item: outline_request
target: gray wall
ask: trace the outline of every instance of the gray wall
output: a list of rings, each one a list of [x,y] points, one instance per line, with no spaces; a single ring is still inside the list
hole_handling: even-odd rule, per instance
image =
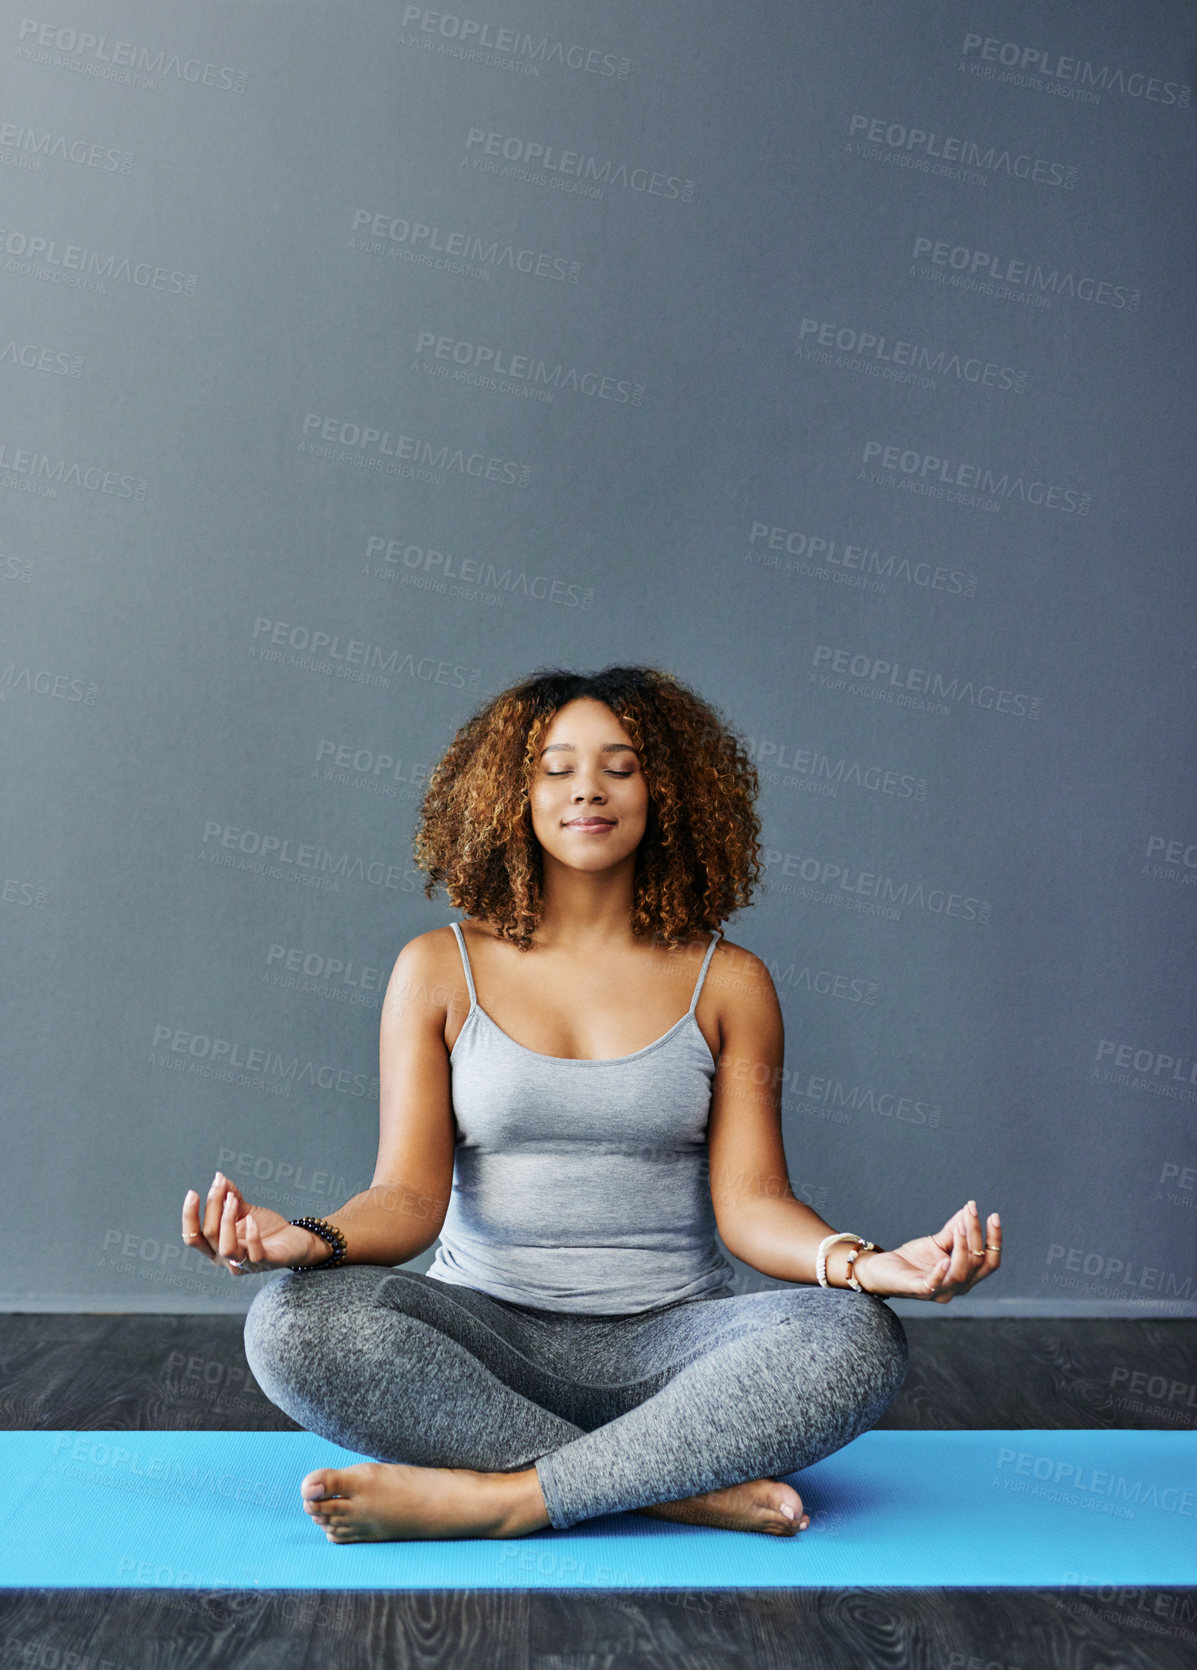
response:
[[[828,1219],[891,1244],[933,1230],[968,1195],[1005,1216],[1005,1267],[971,1300],[912,1313],[1192,1314],[1197,1031],[1191,1005],[1197,823],[1189,742],[1195,659],[1192,560],[1193,7],[1177,3],[771,3],[473,0],[458,14],[392,4],[61,0],[48,15],[2,7],[3,126],[0,732],[7,766],[0,855],[8,1211],[2,1302],[9,1309],[241,1311],[263,1278],[237,1281],[179,1249],[180,1199],[223,1167],[253,1199],[292,1214],[329,1211],[370,1180],[376,1140],[380,994],[401,945],[454,913],[422,897],[409,850],[422,773],[481,699],[540,665],[648,661],[693,682],[750,742],[762,769],[769,891],[726,930],[773,968],[787,1024],[786,1142],[796,1188]]]

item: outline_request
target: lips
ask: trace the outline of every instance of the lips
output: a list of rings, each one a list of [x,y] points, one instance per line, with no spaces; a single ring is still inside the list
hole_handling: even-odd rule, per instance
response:
[[[586,828],[603,828],[612,826],[615,820],[609,820],[598,818],[588,818],[571,820],[565,824],[565,827]]]

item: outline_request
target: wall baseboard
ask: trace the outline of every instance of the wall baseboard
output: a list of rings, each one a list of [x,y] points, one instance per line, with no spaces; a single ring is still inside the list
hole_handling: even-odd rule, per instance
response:
[[[1173,1320],[1197,1319],[1197,1301],[1111,1301],[1032,1298],[1022,1299],[971,1298],[966,1296],[946,1305],[910,1299],[895,1299],[889,1302],[895,1314],[904,1317],[952,1320],[1014,1318]],[[65,1314],[96,1315],[156,1314],[245,1316],[256,1290],[247,1291],[244,1304],[215,1304],[208,1300],[177,1298],[165,1304],[166,1295],[119,1295],[84,1298],[68,1295],[0,1296],[0,1314]]]

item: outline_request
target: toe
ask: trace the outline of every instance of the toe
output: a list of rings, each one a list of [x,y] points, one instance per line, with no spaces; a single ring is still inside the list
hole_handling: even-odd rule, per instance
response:
[[[809,1516],[805,1509],[799,1493],[790,1486],[780,1481],[771,1481],[766,1494],[766,1500],[769,1506],[781,1516],[791,1530],[805,1529],[809,1524]]]
[[[337,1473],[331,1469],[316,1469],[308,1474],[301,1482],[301,1496],[306,1500],[315,1500],[325,1497],[338,1494]]]

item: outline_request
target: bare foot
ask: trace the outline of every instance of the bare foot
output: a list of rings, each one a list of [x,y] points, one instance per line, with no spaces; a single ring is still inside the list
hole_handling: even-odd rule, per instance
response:
[[[521,1536],[550,1524],[534,1467],[515,1473],[488,1473],[465,1469],[422,1467],[398,1463],[366,1462],[339,1469],[321,1468],[309,1473],[300,1484],[304,1510],[323,1528],[330,1542],[342,1543],[365,1541]]]
[[[641,1513],[692,1524],[789,1536],[808,1527],[810,1522],[799,1495],[792,1487],[776,1480],[762,1478],[713,1491],[637,1509]],[[791,1508],[794,1517],[787,1517],[782,1507]]]

